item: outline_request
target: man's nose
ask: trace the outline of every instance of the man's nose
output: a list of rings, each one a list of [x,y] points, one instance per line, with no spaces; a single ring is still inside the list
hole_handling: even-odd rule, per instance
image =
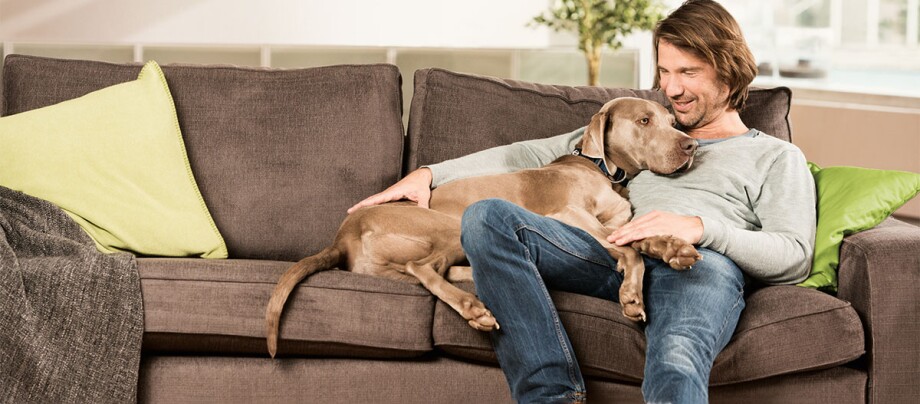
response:
[[[662,87],[664,90],[666,95],[671,98],[679,96],[683,93],[683,88],[680,82],[679,78],[675,77],[673,76],[663,80]]]

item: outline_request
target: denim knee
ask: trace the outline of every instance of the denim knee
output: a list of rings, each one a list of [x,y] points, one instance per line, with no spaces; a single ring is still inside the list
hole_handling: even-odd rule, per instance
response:
[[[484,237],[498,231],[514,231],[506,218],[515,208],[521,209],[516,205],[502,199],[486,199],[471,204],[464,212],[461,219],[461,244],[467,252],[477,249],[484,243],[488,246],[490,237]]]

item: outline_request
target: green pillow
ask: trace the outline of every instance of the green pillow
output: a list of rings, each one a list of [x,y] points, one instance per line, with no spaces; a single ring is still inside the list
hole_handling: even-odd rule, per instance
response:
[[[812,163],[808,163],[815,180],[817,192],[817,224],[814,261],[810,277],[798,285],[833,292],[837,291],[837,270],[839,262],[839,249],[844,237],[876,226],[893,212],[920,192],[920,174],[900,171],[880,170],[852,167],[828,167],[823,169]]]
[[[174,105],[164,76],[157,63],[150,61],[142,68],[137,80],[108,87],[59,104],[0,118],[0,185],[49,201],[59,206],[87,231],[102,252],[126,251],[142,255],[187,257],[226,258],[228,254],[225,244],[207,209],[192,173],[179,127]]]

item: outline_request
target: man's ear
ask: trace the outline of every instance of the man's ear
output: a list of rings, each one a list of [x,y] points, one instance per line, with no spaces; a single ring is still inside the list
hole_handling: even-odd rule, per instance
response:
[[[608,118],[608,113],[605,109],[594,115],[586,129],[581,144],[582,154],[589,157],[596,158],[605,158],[605,135]]]

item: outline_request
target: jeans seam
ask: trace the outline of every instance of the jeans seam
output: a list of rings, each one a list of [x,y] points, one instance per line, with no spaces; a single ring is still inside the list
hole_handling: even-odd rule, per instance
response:
[[[529,249],[525,243],[524,250],[529,268],[535,275],[536,279],[540,282],[543,295],[549,304],[553,319],[555,334],[566,358],[570,380],[575,387],[575,391],[585,391],[576,378],[574,355],[565,344],[565,336],[563,332],[560,318],[556,309],[552,303],[552,299],[535,263],[534,263]],[[519,231],[526,228],[531,230],[527,225],[521,225],[514,231],[520,237]],[[545,235],[535,232],[548,241],[550,241]]]
[[[515,228],[515,233],[517,233],[521,230],[525,229],[535,233],[541,236],[545,240],[559,249],[575,257],[598,265],[605,266],[609,267],[610,263],[608,262],[599,262],[569,249],[561,245],[554,240],[550,237],[542,232],[538,229],[530,226],[526,224],[522,224]]]
[[[726,316],[720,328],[717,340],[721,340],[725,331],[727,325],[732,317],[731,315]],[[738,307],[740,303],[744,301],[744,294],[743,289],[739,291],[738,297],[732,307],[731,312],[732,312]]]

